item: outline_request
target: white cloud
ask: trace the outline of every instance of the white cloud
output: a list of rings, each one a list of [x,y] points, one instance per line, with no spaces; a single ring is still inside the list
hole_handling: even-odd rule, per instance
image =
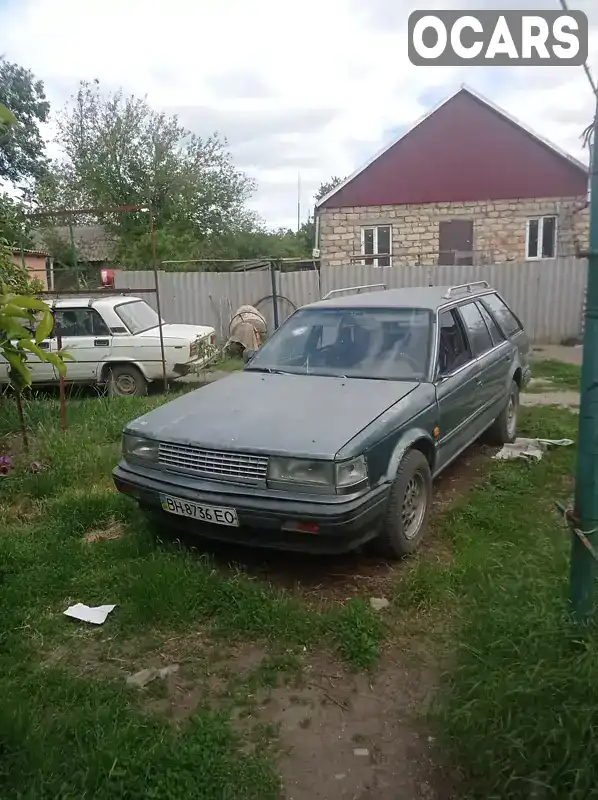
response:
[[[466,68],[414,67],[407,59],[407,17],[414,8],[443,8],[444,2],[401,0],[257,0],[175,0],[155,5],[137,0],[10,0],[0,0],[0,21],[6,57],[30,68],[43,80],[54,108],[61,105],[80,79],[99,78],[105,88],[117,88],[147,96],[153,106],[177,112],[185,124],[202,135],[217,129],[229,138],[236,163],[258,179],[259,188],[253,204],[271,225],[294,224],[296,217],[297,172],[301,171],[303,207],[306,213],[318,184],[333,174],[347,175],[400,131],[465,82],[542,134],[576,156],[582,156],[579,136],[593,116],[593,98],[581,68]],[[593,0],[571,0],[570,6],[587,11],[593,28],[591,63],[598,78],[598,4]],[[470,0],[461,7],[520,7],[520,2]],[[538,0],[526,3],[526,8],[558,8],[557,0]]]

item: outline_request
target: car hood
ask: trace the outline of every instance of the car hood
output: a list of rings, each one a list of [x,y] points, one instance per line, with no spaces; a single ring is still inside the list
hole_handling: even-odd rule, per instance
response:
[[[174,338],[183,339],[192,342],[199,337],[204,337],[210,335],[215,332],[213,327],[172,323],[164,323],[162,326],[163,338]],[[151,337],[159,337],[159,326],[140,333],[136,335],[142,338]]]
[[[402,400],[420,384],[416,382],[336,378],[318,376],[270,374],[242,371],[186,394],[131,422],[126,431],[159,440],[201,446],[205,448],[318,458],[333,458],[340,449],[387,409]]]

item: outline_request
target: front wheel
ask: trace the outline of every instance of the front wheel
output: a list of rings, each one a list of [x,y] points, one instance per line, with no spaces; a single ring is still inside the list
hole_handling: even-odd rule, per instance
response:
[[[107,385],[109,397],[143,396],[147,395],[148,389],[148,385],[146,380],[139,370],[134,366],[122,365],[118,365],[111,368],[108,377]]]
[[[394,559],[400,559],[414,552],[420,544],[427,526],[432,494],[432,480],[430,466],[424,454],[417,450],[410,450],[404,457],[397,472],[390,494],[387,510],[382,529],[375,543],[376,548],[381,555]]]

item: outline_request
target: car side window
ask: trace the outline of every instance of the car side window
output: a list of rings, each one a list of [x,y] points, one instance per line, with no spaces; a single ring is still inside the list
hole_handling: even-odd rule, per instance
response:
[[[476,306],[479,310],[484,320],[492,338],[493,343],[495,346],[505,341],[505,336],[482,303],[478,302]]]
[[[442,312],[439,317],[439,350],[438,363],[440,375],[449,375],[472,359],[471,351],[463,330],[462,324],[454,310]]]
[[[72,337],[87,336],[109,336],[110,334],[108,327],[96,310],[89,308],[63,308],[55,310],[54,315],[56,325],[60,326],[60,332],[63,337],[74,336]]]
[[[502,330],[507,336],[511,336],[522,329],[521,323],[497,294],[490,294],[483,297],[481,301],[500,326]]]
[[[459,311],[463,320],[469,339],[474,356],[477,357],[490,350],[493,346],[492,340],[481,313],[474,303],[468,303],[459,307]]]

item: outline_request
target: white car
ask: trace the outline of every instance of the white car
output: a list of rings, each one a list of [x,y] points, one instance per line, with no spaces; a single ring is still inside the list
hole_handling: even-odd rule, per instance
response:
[[[38,346],[52,353],[58,350],[57,332],[59,327],[62,338],[62,347],[73,359],[66,361],[66,381],[70,383],[106,386],[111,396],[145,395],[149,383],[162,379],[163,373],[162,366],[158,315],[144,300],[133,296],[101,296],[65,298],[47,301],[54,314],[55,324],[52,335]],[[209,362],[215,356],[215,331],[213,327],[162,322],[162,327],[167,380],[172,380],[183,376]],[[54,367],[29,354],[28,363],[31,368],[33,384],[51,384],[58,381],[58,374]],[[8,366],[6,361],[0,356],[0,384],[8,382]]]

